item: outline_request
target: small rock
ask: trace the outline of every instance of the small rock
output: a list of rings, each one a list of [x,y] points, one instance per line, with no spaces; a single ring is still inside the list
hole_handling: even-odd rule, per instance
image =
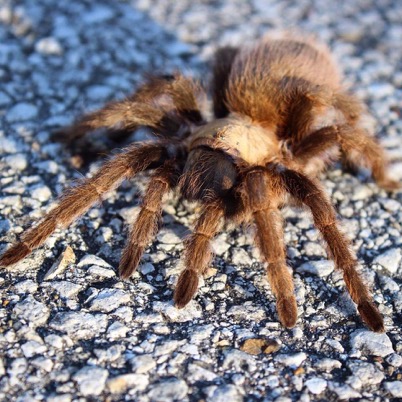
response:
[[[73,250],[70,246],[66,246],[64,250],[60,255],[57,260],[51,267],[47,272],[44,277],[44,280],[49,280],[55,278],[56,276],[61,274],[67,267],[69,265],[74,263],[76,259],[76,257]]]
[[[242,395],[239,392],[236,386],[229,384],[227,384],[216,388],[212,395],[207,398],[207,402],[242,402],[244,399]]]
[[[252,261],[248,253],[242,248],[236,247],[232,249],[232,253],[231,262],[235,265],[251,265]]]
[[[144,263],[146,264],[142,264],[139,268],[139,272],[140,271],[142,275],[146,275],[151,273],[155,271],[155,268],[153,264],[149,263]]]
[[[340,400],[349,400],[353,398],[361,398],[361,394],[353,389],[353,388],[346,384],[342,384],[330,381],[328,383],[328,388],[337,395]]]
[[[78,294],[82,287],[81,285],[73,283],[69,281],[56,281],[58,282],[53,282],[49,283],[49,286],[53,288],[59,294],[61,298],[66,299],[68,299]]]
[[[31,186],[29,190],[30,192],[30,196],[34,199],[39,200],[37,201],[43,202],[47,201],[51,198],[52,194],[49,188],[45,185],[41,184],[36,184],[38,185]]]
[[[327,381],[321,378],[317,377],[312,377],[314,378],[308,379],[305,383],[305,384],[308,389],[312,394],[317,395],[321,393],[326,389],[327,385]]]
[[[103,268],[99,266],[95,265],[94,265],[90,267],[89,267],[87,271],[89,275],[95,276],[103,278],[112,278],[116,276],[116,273],[111,269]]]
[[[14,155],[9,155],[4,158],[5,163],[15,171],[21,171],[25,170],[28,164],[27,157],[23,154],[12,154]]]
[[[237,321],[243,321],[250,320],[255,322],[259,322],[266,318],[266,314],[264,309],[260,306],[247,302],[242,305],[231,307],[228,312],[228,316],[233,317]]]
[[[316,275],[320,277],[325,277],[331,274],[334,270],[334,263],[333,261],[325,260],[320,260],[316,261],[311,261],[304,263],[299,267],[295,270],[298,272],[303,273],[313,274]]]
[[[107,331],[107,337],[110,339],[116,339],[125,337],[127,333],[130,329],[126,326],[118,321],[116,321],[110,325]]]
[[[40,53],[50,55],[59,55],[63,52],[62,48],[60,44],[55,38],[51,37],[47,37],[42,39],[37,42],[35,46],[35,50]]]
[[[13,123],[17,122],[30,120],[36,118],[38,115],[38,109],[34,104],[26,103],[22,102],[17,104],[10,109],[6,115],[6,118],[9,123]]]
[[[250,354],[257,355],[261,353],[268,354],[274,353],[279,350],[281,346],[276,340],[272,339],[247,339],[246,342],[245,340],[240,348],[240,350]]]
[[[116,289],[104,289],[99,292],[99,294],[91,301],[90,308],[91,311],[99,311],[107,313],[112,311],[119,307],[120,305],[128,303],[130,300],[130,295],[126,292],[122,290]]]
[[[286,366],[290,367],[294,369],[298,368],[302,363],[306,360],[307,356],[304,352],[298,352],[300,353],[292,354],[281,354],[277,355],[274,359],[278,362]]]
[[[191,300],[184,309],[177,309],[172,302],[168,303],[164,302],[153,302],[153,311],[160,313],[170,321],[173,322],[184,322],[191,321],[202,316],[202,310],[199,304],[195,300]]]
[[[253,356],[239,350],[235,349],[227,349],[224,354],[224,359],[221,367],[225,370],[232,369],[238,372],[243,372],[245,369],[249,372],[254,372],[256,369],[256,362]]]
[[[51,359],[41,356],[31,361],[31,364],[36,367],[45,371],[49,373],[52,371],[54,365]]]
[[[384,378],[384,374],[373,364],[361,361],[352,361],[347,364],[349,368],[353,374],[353,376],[357,377],[364,385],[368,384],[375,385],[381,382]]]
[[[380,265],[391,273],[394,274],[396,273],[400,265],[402,258],[402,253],[400,249],[401,248],[392,248],[394,249],[390,249],[378,256],[373,260],[373,263],[378,264]]]
[[[154,359],[151,355],[147,354],[142,355],[136,356],[130,359],[130,363],[134,372],[140,374],[146,373],[156,367],[156,363]]]
[[[50,315],[50,311],[46,305],[35,300],[32,295],[28,295],[22,302],[17,303],[14,307],[13,311],[16,316],[20,319],[22,319],[30,323],[33,327],[39,326],[45,323]]]
[[[47,350],[46,346],[35,341],[29,341],[20,346],[23,353],[26,358],[29,358],[37,354],[42,354]]]
[[[87,254],[79,261],[77,265],[78,267],[82,267],[88,265],[96,265],[102,267],[108,268],[112,268],[111,265],[99,257],[95,255],[89,254]]]
[[[164,229],[159,232],[157,237],[158,241],[164,244],[173,244],[173,245],[182,243],[182,239],[175,233],[171,230]]]
[[[327,372],[328,373],[335,369],[336,368],[340,368],[342,367],[342,363],[335,359],[325,358],[316,362],[315,366],[318,370]]]
[[[54,329],[68,334],[73,339],[91,339],[106,331],[107,323],[107,316],[103,314],[98,314],[94,315],[82,312],[65,312],[57,314],[50,323],[50,327]]]
[[[38,287],[38,284],[35,282],[31,280],[25,280],[15,284],[15,291],[17,294],[21,294],[30,293],[30,294],[35,293]]]
[[[393,397],[398,398],[402,398],[402,381],[392,381],[388,382],[385,382],[384,385],[385,388]]]
[[[402,367],[402,356],[399,355],[395,353],[387,357],[386,361],[392,366],[395,367]]]
[[[148,385],[149,381],[148,376],[141,374],[135,374],[129,373],[131,374],[125,374],[112,378],[107,381],[107,387],[109,391],[113,394],[119,394],[124,392],[128,390],[128,389],[137,391],[141,391],[145,389]]]
[[[85,366],[73,375],[73,380],[77,382],[80,393],[84,396],[96,395],[100,395],[103,391],[105,387],[106,380],[108,376],[108,371],[102,368],[93,366]]]
[[[375,333],[371,331],[365,330],[358,330],[352,333],[350,342],[351,346],[355,350],[360,350],[362,353],[371,355],[384,357],[394,352],[392,344],[387,334],[383,333]]]
[[[162,381],[153,385],[148,395],[152,401],[159,402],[171,401],[176,400],[183,400],[187,395],[188,391],[188,387],[186,383],[182,380],[176,379],[171,379]]]

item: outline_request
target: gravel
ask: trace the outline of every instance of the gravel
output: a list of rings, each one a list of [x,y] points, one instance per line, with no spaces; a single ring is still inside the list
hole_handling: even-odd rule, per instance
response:
[[[386,400],[402,397],[402,292],[402,219],[401,192],[389,194],[377,188],[363,171],[354,176],[335,165],[322,179],[360,262],[362,275],[373,291],[375,301],[385,317],[386,333],[377,335],[365,329],[333,263],[327,260],[326,250],[307,213],[291,208],[284,209],[288,263],[292,267],[300,319],[293,330],[285,330],[278,321],[274,299],[249,228],[231,228],[218,235],[213,245],[215,256],[194,300],[185,309],[177,310],[171,300],[181,266],[178,262],[183,249],[183,238],[187,236],[199,211],[198,206],[179,203],[176,195],[165,198],[162,230],[144,254],[138,272],[125,282],[118,278],[118,261],[126,240],[127,226],[139,211],[140,195],[147,183],[147,174],[125,183],[67,229],[57,230],[42,247],[11,269],[0,270],[0,400],[67,402],[78,400],[199,401],[257,401]],[[100,160],[83,161],[79,149],[51,141],[53,131],[71,123],[76,116],[128,95],[140,84],[142,75],[155,71],[169,74],[178,70],[207,80],[209,61],[218,45],[237,45],[257,38],[271,28],[296,27],[318,35],[331,46],[353,91],[366,101],[377,122],[379,138],[391,160],[390,174],[402,181],[402,41],[402,2],[353,0],[346,4],[303,1],[220,0],[211,2],[130,0],[106,1],[0,0],[0,252],[53,205],[53,200],[71,181],[96,171]],[[90,140],[106,155],[114,145],[103,140],[102,133],[94,133]],[[265,344],[274,342],[276,347],[264,354]],[[133,138],[144,138],[147,133],[136,133]]]

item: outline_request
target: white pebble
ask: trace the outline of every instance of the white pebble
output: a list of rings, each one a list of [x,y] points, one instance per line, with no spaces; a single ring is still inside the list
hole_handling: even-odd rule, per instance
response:
[[[321,378],[317,377],[313,377],[305,382],[305,384],[310,392],[313,394],[317,395],[321,393],[326,389],[327,385],[327,381]]]
[[[398,248],[392,248],[383,253],[376,257],[373,261],[373,263],[378,264],[380,265],[391,273],[393,274],[396,273],[400,265],[400,263],[402,259],[402,253],[400,249]]]

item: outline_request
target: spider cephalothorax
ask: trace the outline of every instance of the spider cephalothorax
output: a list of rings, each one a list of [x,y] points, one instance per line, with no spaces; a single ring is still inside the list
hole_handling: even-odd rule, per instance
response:
[[[326,47],[309,37],[282,34],[267,36],[252,46],[241,48],[225,47],[216,52],[211,90],[215,120],[206,121],[201,113],[200,102],[205,95],[201,86],[180,75],[151,78],[126,100],[114,102],[80,120],[67,131],[71,137],[79,137],[90,131],[103,127],[112,132],[128,133],[140,126],[150,127],[156,134],[155,141],[132,144],[106,162],[93,177],[81,180],[62,195],[57,206],[48,213],[38,225],[23,234],[21,241],[6,251],[0,259],[2,267],[14,264],[42,244],[57,227],[66,227],[123,180],[147,169],[153,169],[137,221],[132,225],[119,267],[121,278],[128,278],[136,270],[143,252],[156,233],[162,209],[162,196],[177,186],[184,198],[202,203],[202,211],[196,222],[193,234],[185,241],[184,268],[178,280],[174,295],[176,307],[185,307],[197,290],[199,276],[206,271],[212,258],[211,242],[224,221],[254,221],[256,228],[256,241],[267,266],[268,279],[277,301],[278,318],[287,327],[294,326],[298,317],[292,277],[287,265],[280,209],[290,201],[309,207],[315,224],[328,246],[329,254],[343,274],[346,286],[364,321],[374,331],[384,331],[383,320],[356,268],[357,262],[344,235],[339,230],[335,211],[316,178],[326,165],[340,158],[350,164],[363,165],[371,169],[374,180],[388,190],[396,189],[399,185],[386,177],[383,151],[363,123],[369,117],[364,106],[342,86],[340,75]]]

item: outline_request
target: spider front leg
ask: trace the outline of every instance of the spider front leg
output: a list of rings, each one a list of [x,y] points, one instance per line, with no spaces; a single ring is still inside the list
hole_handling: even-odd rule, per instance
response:
[[[174,188],[177,184],[181,170],[177,160],[173,159],[167,161],[155,171],[151,178],[144,196],[141,210],[135,223],[132,225],[127,243],[123,252],[119,267],[120,276],[125,279],[130,277],[137,268],[142,255],[145,248],[156,234],[158,229],[158,225],[162,212],[162,200],[164,195]]]
[[[372,297],[367,287],[363,282],[359,274],[356,269],[357,265],[357,261],[350,249],[349,244],[345,237],[338,228],[335,210],[321,188],[313,181],[306,176],[298,172],[290,170],[283,170],[278,173],[283,182],[284,186],[291,195],[306,205],[310,209],[316,226],[321,233],[329,248],[330,254],[338,268],[343,271],[343,275],[346,287],[350,294],[352,299],[357,305],[358,310],[363,320],[371,330],[378,332],[384,332],[384,327],[383,319],[377,308],[372,301]]]
[[[148,143],[146,144],[135,144],[128,147],[121,153],[115,156],[105,163],[93,177],[81,180],[77,185],[66,190],[62,195],[57,206],[49,212],[37,226],[27,231],[22,237],[21,241],[10,248],[0,257],[0,266],[8,266],[16,263],[32,252],[32,250],[42,245],[45,241],[55,230],[58,226],[66,227],[74,220],[84,213],[97,201],[101,199],[102,195],[116,187],[123,179],[132,177],[139,172],[151,167],[152,164],[160,165],[165,160],[171,156],[165,144],[161,143]]]
[[[185,248],[184,262],[185,268],[180,275],[176,287],[174,294],[174,301],[177,308],[182,308],[189,303],[197,290],[199,281],[199,276],[205,272],[211,262],[212,254],[211,241],[219,230],[224,210],[217,201],[212,203],[204,205],[203,210],[196,223],[194,231],[190,236],[185,243]]]
[[[253,215],[257,230],[257,243],[264,259],[268,263],[267,272],[269,282],[273,293],[277,300],[277,309],[280,321],[286,328],[292,328],[296,324],[297,316],[297,305],[294,290],[293,280],[289,269],[286,264],[286,257],[283,230],[283,222],[281,214],[278,209],[278,205],[280,194],[274,191],[274,186],[272,181],[268,182],[268,175],[266,171],[260,168],[250,170],[246,175],[245,182],[249,207]]]

